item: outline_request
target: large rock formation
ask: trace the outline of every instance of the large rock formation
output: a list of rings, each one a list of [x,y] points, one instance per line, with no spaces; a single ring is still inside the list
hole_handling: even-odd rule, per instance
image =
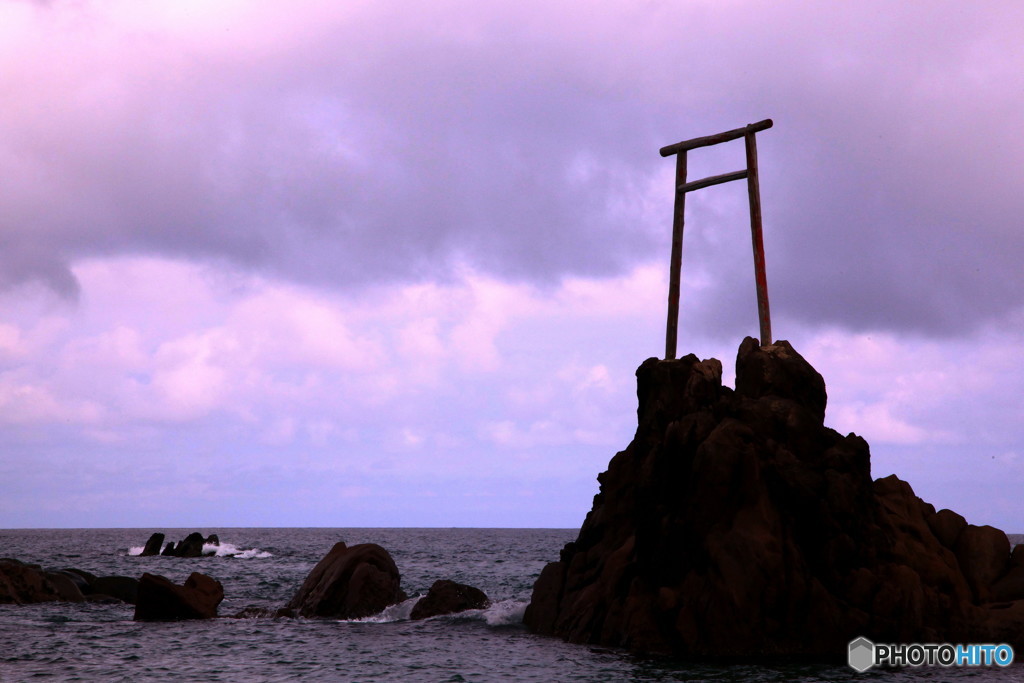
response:
[[[379,545],[366,543],[347,547],[345,543],[339,541],[313,569],[285,609],[300,616],[314,616],[356,619],[374,615],[391,605],[404,601],[407,597],[400,587],[400,574],[394,561],[388,552]]]
[[[671,361],[649,359],[638,368],[638,427],[634,440],[611,460],[577,540],[566,545],[558,561],[544,567],[523,620],[532,630],[578,642],[622,646],[638,652],[678,655],[810,654],[842,657],[850,640],[863,635],[876,642],[1005,642],[1024,646],[1024,551],[1012,554],[1005,534],[994,528],[973,526],[949,510],[938,511],[914,495],[910,485],[892,476],[871,482],[868,444],[854,433],[844,436],[823,425],[827,395],[822,377],[784,340],[764,347],[747,337],[738,350],[735,391],[721,385],[721,362],[691,356]]]

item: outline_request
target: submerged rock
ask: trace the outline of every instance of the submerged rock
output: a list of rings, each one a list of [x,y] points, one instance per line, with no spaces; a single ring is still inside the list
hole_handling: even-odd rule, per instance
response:
[[[59,601],[68,602],[83,602],[85,599],[84,595],[78,584],[72,577],[65,573],[61,572],[42,572],[49,583],[57,592]]]
[[[91,592],[91,585],[96,581],[97,577],[95,574],[78,568],[67,567],[62,570],[63,572],[78,575],[89,587]],[[82,591],[86,593],[90,591]]]
[[[490,600],[484,592],[475,587],[446,580],[437,580],[431,587],[426,595],[414,604],[410,617],[413,621],[441,615],[456,613],[472,609],[482,609],[490,606]]]
[[[264,619],[284,617],[294,618],[295,614],[282,609],[275,610],[266,608],[250,606],[226,617],[234,619]]]
[[[91,584],[91,592],[98,595],[108,596],[129,604],[136,604],[139,584],[139,579],[125,576],[105,576],[103,577],[97,577]]]
[[[57,571],[57,573],[62,575],[71,580],[82,595],[86,596],[92,593],[92,588],[89,580],[84,573],[68,568]]]
[[[334,617],[344,619],[355,619],[375,615],[391,605],[404,601],[407,597],[400,587],[400,575],[393,559],[385,549],[375,544],[360,544],[349,547],[339,541],[313,569],[295,595],[284,609],[299,616]]]
[[[145,572],[139,581],[134,621],[160,621],[216,618],[217,608],[224,596],[223,588],[220,582],[204,574],[193,572],[182,586],[178,586],[165,577]]]
[[[854,434],[843,435],[823,425],[827,396],[823,377],[784,340],[763,347],[749,337],[741,344],[736,363],[736,390],[721,386],[721,362],[692,356],[670,361],[648,359],[637,369],[638,429],[633,440],[598,477],[601,487],[578,535],[538,577],[524,621],[531,630],[577,642],[619,646],[643,653],[678,655],[804,654],[842,656],[849,641],[862,635],[876,642],[1004,642],[1024,646],[1024,554],[1011,561],[1009,544],[1001,530],[970,525],[950,510],[937,512],[895,476],[871,481],[868,443]]]

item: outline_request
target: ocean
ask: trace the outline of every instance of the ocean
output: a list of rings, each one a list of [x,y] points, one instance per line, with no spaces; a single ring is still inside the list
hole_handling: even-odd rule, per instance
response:
[[[57,603],[0,606],[0,681],[48,680],[61,681],[440,681],[784,681],[925,680],[1024,681],[1024,665],[985,669],[927,667],[857,673],[844,664],[800,661],[686,662],[641,658],[613,649],[571,644],[529,633],[520,623],[534,582],[545,563],[555,560],[562,545],[575,538],[575,530],[529,529],[437,529],[213,528],[205,529],[112,529],[0,530],[0,557],[11,557],[53,569],[75,567],[100,575],[140,576],[144,572],[161,574],[180,584],[195,570],[222,581],[226,596],[218,611],[223,618],[249,607],[275,609],[286,604],[313,567],[336,542],[381,544],[394,557],[410,600],[374,617],[357,621],[258,618],[158,623],[134,622],[132,605]],[[494,603],[488,609],[419,621],[407,619],[415,599],[441,577],[472,585],[485,591]],[[222,544],[216,556],[199,558],[139,557],[147,538],[158,530],[175,542],[193,531],[218,534]]]

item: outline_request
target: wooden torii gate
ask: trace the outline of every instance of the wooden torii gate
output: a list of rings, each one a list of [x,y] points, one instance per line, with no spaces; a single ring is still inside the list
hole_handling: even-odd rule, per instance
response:
[[[744,127],[713,135],[691,139],[660,148],[661,157],[676,155],[676,185],[671,258],[665,359],[676,359],[682,243],[686,193],[714,185],[747,178],[760,331],[760,343],[765,346],[772,342],[762,234],[762,221],[759,190],[755,133],[772,127],[773,123],[770,118]],[[744,137],[747,169],[687,182],[687,152],[693,149],[722,143]]]

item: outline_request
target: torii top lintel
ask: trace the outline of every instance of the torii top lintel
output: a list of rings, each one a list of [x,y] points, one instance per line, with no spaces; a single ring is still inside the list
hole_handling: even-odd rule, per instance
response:
[[[666,359],[674,359],[676,354],[682,243],[685,207],[685,195],[689,192],[713,185],[740,179],[747,178],[758,307],[760,326],[760,344],[765,345],[771,344],[772,340],[765,268],[755,134],[774,126],[770,118],[746,126],[713,135],[690,139],[660,148],[660,154],[664,157],[676,155],[676,184],[671,261],[667,327],[666,332]],[[744,137],[746,152],[746,169],[690,182],[686,180],[686,153],[690,150],[734,140]]]
[[[699,137],[666,146],[660,149],[660,156],[667,157],[679,153],[706,146],[711,146],[743,137],[748,133],[753,134],[770,128],[774,125],[772,119],[766,119],[756,123],[714,135]]]

